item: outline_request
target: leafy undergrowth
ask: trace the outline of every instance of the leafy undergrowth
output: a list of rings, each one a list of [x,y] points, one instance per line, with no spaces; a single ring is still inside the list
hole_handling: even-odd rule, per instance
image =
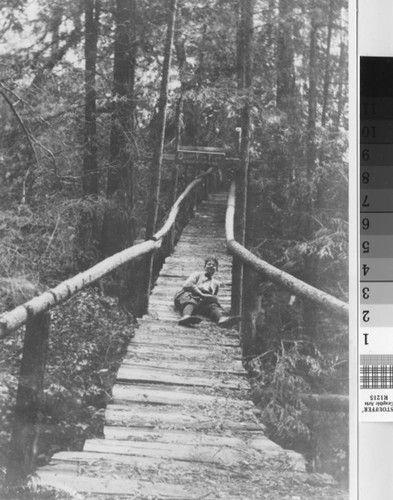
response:
[[[81,292],[61,306],[52,311],[50,338],[45,383],[45,399],[44,418],[41,435],[38,445],[37,464],[42,465],[48,462],[53,453],[62,450],[81,450],[85,440],[92,437],[102,437],[104,408],[109,399],[116,372],[125,354],[126,348],[134,332],[132,318],[118,307],[116,300],[103,295],[92,288]],[[0,411],[0,463],[3,477],[6,464],[6,453],[11,432],[13,405],[15,398],[23,340],[23,332],[19,332],[4,341],[0,357],[1,376]]]
[[[331,401],[339,400],[349,392],[348,360],[349,346],[348,325],[340,320],[337,314],[325,312],[311,301],[302,299],[300,295],[272,283],[265,277],[260,276],[252,281],[248,295],[247,327],[246,364],[253,390],[253,397],[260,410],[261,418],[266,427],[268,436],[285,448],[295,449],[307,458],[311,471],[330,474],[344,486],[348,483],[349,431],[348,412],[337,411],[337,406],[319,407],[317,411],[306,406],[302,395],[311,395]],[[290,176],[285,182],[285,175],[280,165],[280,147],[282,142],[276,135],[277,141],[261,154],[268,166],[264,170],[253,168],[252,173],[255,180],[250,191],[252,209],[249,219],[254,237],[249,246],[255,255],[281,270],[345,302],[348,300],[348,243],[347,198],[342,187],[336,184],[337,174],[346,172],[347,166],[337,153],[337,162],[325,162],[316,176],[309,180],[315,191],[316,202],[305,209],[308,195],[300,175]],[[266,137],[274,138],[277,131],[266,122]],[[295,139],[297,131],[288,129]]]
[[[318,313],[318,330],[311,339],[302,328],[302,305],[299,300],[292,304],[289,293],[270,290],[270,295],[265,292],[263,299],[263,311],[256,320],[256,341],[261,354],[247,358],[246,366],[250,379],[254,401],[260,411],[260,417],[265,426],[268,437],[285,448],[292,449],[303,454],[308,461],[309,471],[330,474],[345,488],[348,483],[349,438],[348,412],[338,411],[331,402],[331,408],[310,408],[305,404],[302,394],[334,395],[348,395],[347,335],[345,326],[334,318],[325,319],[326,314]]]
[[[300,394],[306,391],[304,381],[296,374],[294,364],[289,368],[285,361],[279,360],[277,368],[269,370],[265,364],[260,377],[252,379],[253,398],[259,410],[260,417],[266,428],[266,435],[271,439],[285,448],[294,450],[304,455],[307,460],[309,472],[328,473],[345,488],[348,483],[348,460],[349,456],[348,429],[348,414],[344,412],[325,411],[308,408],[303,402]]]

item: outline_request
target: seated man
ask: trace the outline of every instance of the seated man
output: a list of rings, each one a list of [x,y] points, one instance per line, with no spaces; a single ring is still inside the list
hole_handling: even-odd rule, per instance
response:
[[[187,279],[182,288],[175,296],[175,307],[181,312],[182,316],[178,323],[180,325],[187,326],[199,323],[203,319],[198,316],[199,314],[210,318],[220,326],[228,328],[235,325],[239,321],[240,317],[230,317],[224,313],[223,309],[219,303],[217,296],[219,289],[219,284],[213,276],[218,268],[218,261],[215,257],[210,257],[205,260],[204,272],[195,272]]]

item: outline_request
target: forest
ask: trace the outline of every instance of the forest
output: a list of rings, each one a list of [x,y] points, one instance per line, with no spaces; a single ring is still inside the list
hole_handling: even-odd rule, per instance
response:
[[[164,158],[182,146],[224,148],[228,157],[236,159],[231,167],[220,173],[223,189],[228,189],[231,179],[245,175],[240,165],[247,164],[244,245],[257,256],[284,271],[344,301],[348,302],[348,38],[348,6],[345,0],[41,0],[0,0],[0,314],[121,250],[154,235],[191,172]],[[304,454],[313,470],[330,474],[343,486],[348,483],[348,409],[306,405],[302,394],[348,396],[348,325],[246,269],[242,329],[243,354],[253,397],[270,439]],[[37,454],[37,464],[44,463],[59,449],[79,449],[87,437],[100,434],[104,410],[117,369],[134,330],[134,320],[146,310],[145,269],[157,271],[165,257],[165,251],[141,267],[129,265],[54,310],[45,391],[45,423]],[[4,474],[24,331],[3,339],[0,357],[0,470]]]

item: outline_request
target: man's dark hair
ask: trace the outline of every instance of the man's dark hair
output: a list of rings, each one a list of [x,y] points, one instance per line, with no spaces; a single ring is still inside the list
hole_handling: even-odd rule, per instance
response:
[[[216,257],[212,256],[207,258],[206,258],[204,263],[205,267],[206,265],[209,261],[213,261],[215,264],[218,270],[218,259]]]

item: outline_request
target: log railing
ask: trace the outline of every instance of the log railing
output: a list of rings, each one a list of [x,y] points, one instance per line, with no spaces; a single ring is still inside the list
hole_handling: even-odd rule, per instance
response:
[[[249,267],[272,282],[290,291],[294,294],[312,302],[331,312],[334,312],[337,317],[343,321],[348,321],[349,315],[349,306],[344,302],[308,284],[277,268],[257,257],[244,247],[234,240],[234,222],[236,202],[236,183],[233,181],[229,190],[225,223],[227,246],[229,253],[238,258],[244,265]],[[332,394],[321,395],[317,394],[300,394],[301,399],[309,408],[330,411],[338,411],[349,412],[349,396]]]
[[[215,171],[213,167],[197,176],[186,188],[173,205],[163,226],[151,239],[128,248],[100,262],[94,266],[8,312],[0,315],[0,338],[4,338],[20,327],[26,325],[25,335],[18,388],[17,392],[5,485],[10,487],[23,481],[34,468],[35,452],[41,415],[44,381],[44,376],[48,346],[50,323],[50,309],[54,306],[58,306],[83,289],[99,280],[121,266],[137,258],[154,252],[162,246],[164,238],[171,232],[184,200],[191,200],[191,206],[183,207],[188,211],[193,211],[195,203],[207,194],[202,184],[208,185],[205,181]],[[197,196],[189,197],[190,193],[198,192]]]
[[[328,310],[335,313],[343,320],[348,320],[349,314],[349,306],[344,302],[302,281],[264,261],[253,254],[234,239],[235,194],[236,190],[235,182],[232,182],[229,193],[228,198],[226,217],[226,231],[227,247],[230,253],[240,259],[243,264],[250,267],[273,282],[285,288],[295,294],[303,298],[311,301]]]

